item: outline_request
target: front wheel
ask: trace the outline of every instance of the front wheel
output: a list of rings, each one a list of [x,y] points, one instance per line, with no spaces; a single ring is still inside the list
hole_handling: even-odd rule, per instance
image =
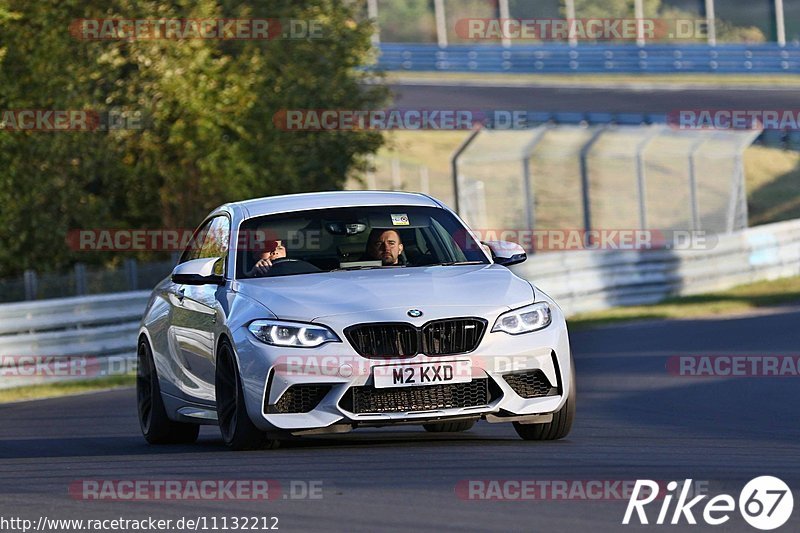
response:
[[[540,424],[523,424],[516,422],[513,423],[516,431],[521,438],[525,440],[555,440],[560,439],[568,435],[570,431],[574,420],[576,408],[576,384],[574,366],[574,362],[572,363],[570,377],[570,392],[565,403],[559,411],[553,413],[553,418],[551,422]]]
[[[223,341],[220,345],[217,361],[215,384],[218,421],[223,440],[228,447],[233,450],[251,450],[277,447],[278,442],[267,438],[266,434],[260,430],[252,423],[246,410],[245,401],[241,379],[233,350],[227,341]]]
[[[195,442],[199,433],[199,426],[195,424],[177,422],[169,419],[163,401],[151,349],[147,340],[143,338],[139,344],[137,352],[137,376],[136,380],[138,417],[143,435],[149,444],[187,444]]]

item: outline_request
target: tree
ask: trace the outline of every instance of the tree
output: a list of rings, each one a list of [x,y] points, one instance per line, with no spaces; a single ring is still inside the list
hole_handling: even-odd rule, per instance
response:
[[[61,269],[77,257],[66,245],[67,231],[77,228],[192,227],[212,208],[222,203],[258,196],[341,188],[349,174],[365,169],[365,156],[379,148],[384,138],[376,132],[284,132],[273,127],[272,116],[281,109],[304,108],[366,109],[381,106],[387,94],[381,86],[361,84],[370,75],[358,68],[371,60],[370,23],[356,21],[350,6],[341,0],[269,0],[247,5],[239,1],[141,0],[88,1],[68,0],[8,0],[6,11],[18,13],[17,18],[0,17],[7,28],[0,36],[0,48],[8,49],[0,70],[0,109],[86,109],[142,117],[142,128],[89,132],[38,132],[0,131],[0,206],[0,275],[10,275],[26,268]],[[215,18],[318,20],[322,28],[322,39],[228,41],[224,40],[81,40],[67,31],[77,18]],[[81,259],[109,259],[82,253]]]

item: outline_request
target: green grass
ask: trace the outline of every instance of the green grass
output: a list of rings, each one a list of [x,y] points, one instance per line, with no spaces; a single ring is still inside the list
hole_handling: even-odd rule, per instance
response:
[[[742,314],[764,308],[785,304],[800,303],[800,276],[770,281],[765,281],[736,287],[725,291],[692,296],[671,298],[659,304],[613,308],[607,310],[575,315],[568,320],[571,329],[577,329],[631,321],[711,317]]]
[[[800,85],[800,75],[732,75],[710,74],[645,74],[641,75],[629,74],[514,74],[492,73],[488,74],[435,72],[388,72],[385,77],[388,84],[399,80],[424,81],[494,83],[527,85],[534,84],[549,85],[568,84],[620,86],[647,83],[661,85],[681,84],[709,86],[748,85],[770,87],[796,87]]]
[[[80,394],[102,390],[134,386],[135,382],[135,375],[120,375],[88,380],[62,382],[24,386],[0,390],[0,403],[4,403],[16,401],[47,398],[66,396]]]
[[[746,175],[750,226],[796,218],[800,218],[800,151],[786,151],[760,146],[752,146],[745,153],[745,169]]]

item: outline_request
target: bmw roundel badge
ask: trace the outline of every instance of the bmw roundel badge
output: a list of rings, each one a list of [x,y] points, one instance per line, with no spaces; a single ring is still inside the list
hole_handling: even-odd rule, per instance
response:
[[[424,314],[421,310],[416,309],[412,309],[407,312],[407,313],[409,317],[416,318],[420,317]]]

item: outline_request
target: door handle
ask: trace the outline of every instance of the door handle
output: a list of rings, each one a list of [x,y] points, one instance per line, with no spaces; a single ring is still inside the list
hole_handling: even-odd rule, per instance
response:
[[[185,288],[182,288],[176,291],[176,296],[181,303],[182,303],[185,297]]]

